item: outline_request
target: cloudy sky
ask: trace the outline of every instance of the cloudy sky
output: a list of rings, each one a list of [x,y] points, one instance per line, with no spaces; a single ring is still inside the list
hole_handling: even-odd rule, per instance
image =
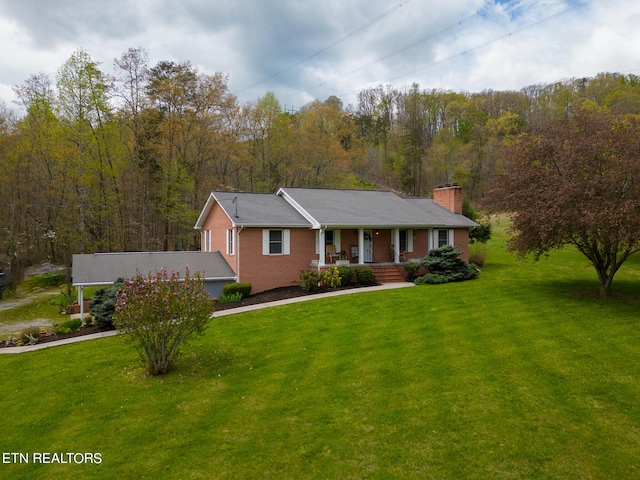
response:
[[[355,106],[357,93],[365,88],[390,84],[401,89],[417,81],[421,87],[473,92],[485,89],[505,90],[576,77],[591,77],[602,71],[640,74],[640,2],[634,0],[206,0],[0,0],[0,97],[9,107],[14,97],[12,86],[22,84],[30,75],[44,72],[54,79],[58,69],[77,49],[85,49],[106,73],[113,73],[113,60],[131,47],[142,47],[148,52],[152,66],[160,60],[189,61],[203,73],[227,73],[229,90],[243,102],[257,99],[272,90],[284,106],[297,108],[316,98],[324,100],[332,94]]]

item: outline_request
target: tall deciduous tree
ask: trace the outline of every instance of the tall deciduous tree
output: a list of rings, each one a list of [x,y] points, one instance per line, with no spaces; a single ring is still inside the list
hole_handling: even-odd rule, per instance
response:
[[[82,50],[78,50],[62,65],[57,74],[57,108],[67,141],[74,146],[73,159],[74,165],[71,181],[77,198],[78,212],[78,237],[79,250],[83,253],[86,247],[103,251],[121,250],[124,245],[120,236],[122,220],[118,187],[113,156],[114,137],[111,107],[109,103],[108,86],[109,79],[99,68],[99,64],[91,59],[90,55]]]
[[[567,244],[573,244],[594,266],[600,282],[600,295],[610,296],[613,277],[627,258],[640,249],[640,144],[637,139],[640,134],[640,118],[582,111],[568,119],[556,121],[536,129],[533,133],[523,134],[506,151],[505,173],[494,180],[485,203],[493,208],[512,214],[513,222],[509,249],[521,255],[532,253],[537,261],[542,254]]]

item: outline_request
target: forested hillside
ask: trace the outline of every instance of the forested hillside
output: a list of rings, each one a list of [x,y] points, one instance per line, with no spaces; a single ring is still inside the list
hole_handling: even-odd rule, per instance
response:
[[[36,73],[15,88],[23,115],[17,116],[9,105],[0,105],[0,269],[21,270],[24,266],[45,260],[70,264],[71,254],[116,251],[188,250],[199,248],[199,235],[191,228],[211,189],[274,192],[279,186],[393,189],[408,195],[428,195],[438,183],[459,182],[471,203],[481,197],[493,175],[501,170],[500,148],[524,130],[552,119],[568,116],[577,108],[640,114],[640,77],[606,72],[593,78],[565,79],[549,85],[534,85],[515,91],[455,92],[429,89],[419,85],[407,87],[381,86],[359,92],[357,105],[345,106],[337,96],[312,102],[295,112],[285,111],[273,92],[244,105],[228,89],[225,74],[205,75],[187,61],[150,64],[144,49],[129,49],[110,68],[97,64],[86,51],[78,50],[59,69],[55,79]]]

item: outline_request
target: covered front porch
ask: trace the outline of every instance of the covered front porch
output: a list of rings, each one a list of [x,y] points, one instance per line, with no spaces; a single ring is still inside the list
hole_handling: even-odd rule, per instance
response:
[[[401,264],[427,256],[431,243],[431,230],[425,229],[415,229],[362,227],[360,228],[322,228],[318,230],[316,235],[318,260],[313,262],[320,267],[336,265],[366,265]]]

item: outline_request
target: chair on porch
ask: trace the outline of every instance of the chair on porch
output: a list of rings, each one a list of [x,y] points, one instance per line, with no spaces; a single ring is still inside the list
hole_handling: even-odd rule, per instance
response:
[[[336,262],[334,261],[340,259],[341,255],[340,253],[336,252],[336,248],[335,245],[327,245],[326,248],[326,255],[330,264]]]
[[[398,252],[399,262],[406,262],[406,252]],[[392,243],[390,246],[390,252],[392,260],[393,261],[395,262],[395,254],[396,254],[394,245]]]
[[[351,245],[350,250],[351,248],[351,258],[354,263],[358,263],[359,259],[358,246],[356,245]]]

